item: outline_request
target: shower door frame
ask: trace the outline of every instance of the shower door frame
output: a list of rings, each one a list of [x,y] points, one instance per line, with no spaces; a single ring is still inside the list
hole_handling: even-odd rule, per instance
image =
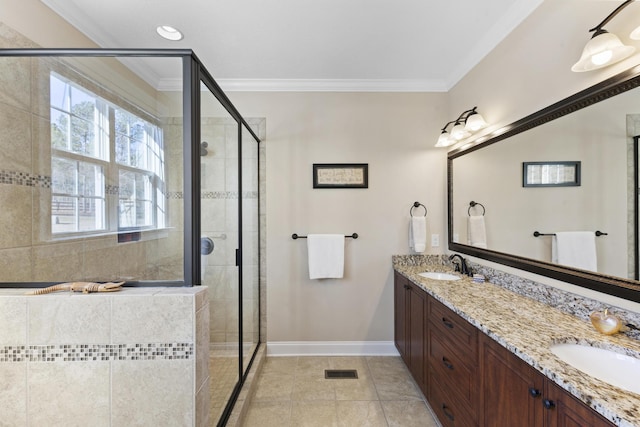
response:
[[[261,337],[258,333],[258,341],[245,371],[243,357],[243,268],[243,205],[241,196],[243,191],[242,174],[242,153],[243,129],[247,130],[258,145],[260,140],[220,87],[193,53],[192,62],[184,61],[184,76],[188,75],[193,83],[189,85],[190,92],[187,91],[187,83],[185,78],[184,94],[189,97],[190,107],[185,106],[184,119],[184,125],[185,147],[187,136],[191,135],[189,155],[189,160],[192,167],[190,180],[192,184],[190,197],[193,208],[188,218],[192,221],[191,249],[191,265],[186,265],[187,258],[185,255],[185,272],[190,270],[192,275],[192,283],[201,284],[201,258],[199,254],[201,232],[200,213],[200,203],[201,173],[200,162],[201,120],[201,102],[200,81],[204,84],[237,123],[238,173],[238,246],[235,253],[235,263],[238,270],[238,374],[239,379],[234,388],[217,425],[219,427],[225,426],[233,410],[235,404],[250,370],[261,343]],[[258,297],[258,321],[257,330],[260,331],[260,300]],[[260,218],[260,195],[258,190],[258,208],[256,214]],[[185,198],[185,225],[188,219],[186,208],[189,204]],[[185,150],[185,176],[187,172],[187,154]],[[258,277],[260,277],[260,265],[258,261]],[[258,220],[258,235],[260,235],[260,225]],[[258,259],[260,259],[260,249],[258,244]],[[260,166],[258,154],[257,166]],[[258,281],[258,294],[260,289],[260,285]],[[185,252],[186,250],[186,239],[185,235]],[[259,146],[256,145],[256,154]],[[190,129],[188,133],[187,122]],[[191,113],[189,118],[186,113]]]

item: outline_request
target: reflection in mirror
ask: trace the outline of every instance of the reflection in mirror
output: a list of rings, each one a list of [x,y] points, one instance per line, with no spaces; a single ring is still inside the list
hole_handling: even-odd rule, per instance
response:
[[[634,137],[640,134],[639,89],[612,92],[616,95],[602,101],[596,96],[593,102],[571,106],[572,97],[518,122],[510,133],[465,151],[452,151],[449,155],[449,192],[450,249],[489,259],[616,295],[618,285],[628,289],[623,292],[627,298],[639,298],[640,288],[637,278],[636,207],[636,176],[637,157],[634,153]],[[554,258],[555,246],[553,233],[588,231],[595,246],[595,263],[592,268],[569,269],[563,267],[577,265]],[[580,162],[580,180],[570,186],[562,185],[525,186],[523,182],[523,165],[530,162]],[[468,239],[469,207],[471,201],[481,201],[488,213],[484,216],[487,250],[473,247]],[[584,100],[585,96],[603,88],[598,86],[575,96]],[[578,257],[587,256],[574,251],[570,255]],[[633,75],[626,80],[637,81],[638,75]],[[596,230],[607,234],[596,237]],[[554,115],[554,109],[566,111]],[[535,237],[535,231],[545,234]],[[596,271],[596,275],[582,270]],[[631,295],[625,293],[632,288]],[[536,126],[529,125],[537,120]]]

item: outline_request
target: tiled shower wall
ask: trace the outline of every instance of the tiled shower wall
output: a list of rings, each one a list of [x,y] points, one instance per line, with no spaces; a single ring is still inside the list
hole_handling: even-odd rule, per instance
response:
[[[215,248],[212,254],[202,257],[203,271],[203,285],[209,286],[211,321],[210,341],[213,346],[231,342],[237,348],[239,330],[238,313],[238,269],[235,265],[235,250],[238,246],[238,149],[237,125],[234,120],[222,118],[202,118],[202,139],[208,143],[207,155],[201,157],[202,191],[201,195],[202,235],[210,237],[214,242]],[[243,137],[242,157],[243,161],[242,179],[243,187],[243,264],[243,342],[258,343],[258,299],[258,247],[260,240],[258,233],[258,186],[259,172],[257,166],[258,148],[252,137],[245,130]],[[264,138],[265,119],[247,119],[248,123],[259,137]]]
[[[25,289],[0,289],[0,369],[0,426],[106,426],[209,426],[209,384],[208,301],[206,287],[188,288],[127,288],[112,294],[59,293],[35,296],[24,296]]]
[[[181,280],[183,276],[182,244],[183,204],[180,196],[182,188],[182,134],[173,125],[171,131],[165,130],[165,144],[168,173],[166,198],[170,217],[168,229],[145,234],[140,242],[118,243],[116,234],[72,239],[56,239],[51,232],[51,152],[49,110],[49,70],[62,71],[95,93],[117,103],[121,102],[131,106],[132,100],[128,102],[56,60],[45,58],[6,58],[0,58],[0,168],[0,204],[3,208],[0,223],[0,282],[104,280],[130,279],[141,280]],[[23,37],[0,22],[0,47],[36,47]],[[107,182],[107,198],[117,199],[117,183]],[[169,121],[164,127],[172,125]]]

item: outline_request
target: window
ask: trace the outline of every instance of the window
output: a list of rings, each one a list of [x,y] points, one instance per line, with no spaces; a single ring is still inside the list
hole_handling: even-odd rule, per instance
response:
[[[56,235],[84,233],[89,234],[128,229],[151,229],[165,226],[166,204],[164,198],[164,155],[161,129],[157,126],[75,84],[60,76],[50,74],[50,95],[52,162],[52,233]],[[108,197],[108,188],[112,189],[111,194],[117,193],[117,197]],[[107,183],[118,183],[108,187]]]

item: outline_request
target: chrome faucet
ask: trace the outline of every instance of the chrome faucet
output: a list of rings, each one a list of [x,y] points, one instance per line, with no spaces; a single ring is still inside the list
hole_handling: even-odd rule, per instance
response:
[[[454,268],[456,272],[459,272],[465,275],[470,276],[471,276],[471,272],[468,267],[466,263],[466,261],[461,255],[457,254],[454,254],[449,257],[449,260],[453,263],[455,267]],[[458,260],[454,259],[458,257]]]

